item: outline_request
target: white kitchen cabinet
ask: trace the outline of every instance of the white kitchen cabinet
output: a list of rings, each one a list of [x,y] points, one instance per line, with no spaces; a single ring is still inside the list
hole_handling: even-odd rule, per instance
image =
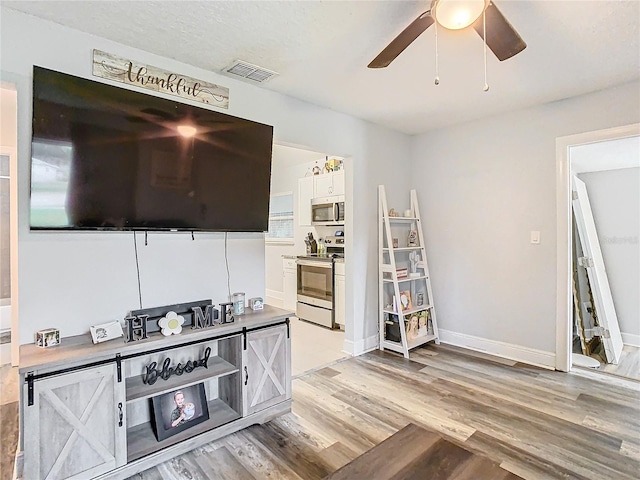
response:
[[[340,172],[335,172],[318,175],[313,177],[314,181],[314,197],[323,197],[337,195],[345,195],[344,171],[338,171]]]
[[[322,174],[314,177],[314,197],[322,197],[327,196],[334,195],[333,190],[333,178],[332,174]]]
[[[295,259],[287,258],[283,258],[283,308],[290,310],[296,310],[297,294],[297,267]]]
[[[336,262],[334,268],[335,315],[334,318],[336,324],[340,326],[341,330],[345,328],[346,312],[345,302],[346,298],[345,287],[345,264],[342,262]]]
[[[311,226],[311,200],[314,195],[314,177],[310,176],[301,178],[298,181],[298,211],[297,213],[299,226]]]
[[[332,173],[333,179],[333,187],[334,195],[345,195],[345,175],[344,170]]]

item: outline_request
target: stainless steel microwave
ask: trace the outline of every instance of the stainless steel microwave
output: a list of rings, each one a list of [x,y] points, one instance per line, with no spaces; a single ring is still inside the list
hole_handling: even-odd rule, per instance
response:
[[[345,200],[344,195],[337,195],[339,196],[321,197],[312,199],[311,204],[311,216],[313,225],[344,225],[345,205]]]

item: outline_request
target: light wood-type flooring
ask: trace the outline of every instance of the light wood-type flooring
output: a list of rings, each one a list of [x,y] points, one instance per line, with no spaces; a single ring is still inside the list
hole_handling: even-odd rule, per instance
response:
[[[592,371],[576,370],[571,373],[554,372],[501,360],[493,361],[482,355],[467,355],[455,349],[430,345],[413,351],[409,361],[395,354],[377,351],[341,361],[293,380],[293,412],[264,425],[256,425],[180,456],[133,477],[142,480],[279,479],[320,479],[332,473],[411,423],[439,433],[449,441],[498,463],[502,468],[527,479],[535,480],[560,478],[605,480],[640,479],[640,383]],[[393,452],[388,452],[388,461],[393,462]]]
[[[601,363],[600,367],[597,367],[596,370],[619,376],[640,380],[640,348],[628,345],[624,345],[620,361],[617,365],[611,364]]]
[[[522,477],[534,480],[563,478],[605,480],[639,479],[640,475],[640,384],[593,372],[577,371],[568,374],[549,371],[507,362],[486,360],[482,355],[469,356],[451,348],[429,346],[413,351],[411,361],[390,353],[375,352],[340,362],[297,378],[293,383],[293,412],[267,424],[248,428],[133,477],[146,480],[173,479],[319,479],[325,477],[411,423],[436,431],[450,441],[500,464],[502,468]],[[393,463],[394,451],[386,457]]]

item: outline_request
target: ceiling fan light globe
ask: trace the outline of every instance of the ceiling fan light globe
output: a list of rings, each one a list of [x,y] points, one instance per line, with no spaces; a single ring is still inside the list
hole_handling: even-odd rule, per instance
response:
[[[432,10],[434,17],[439,24],[445,28],[453,30],[457,30],[465,28],[474,23],[480,17],[490,0],[435,0]]]

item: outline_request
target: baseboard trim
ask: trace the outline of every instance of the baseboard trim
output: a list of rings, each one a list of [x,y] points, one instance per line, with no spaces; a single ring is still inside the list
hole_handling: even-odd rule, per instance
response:
[[[623,344],[635,347],[640,347],[640,335],[633,334],[627,333],[621,333]]]
[[[2,329],[4,330],[0,330],[0,344],[10,344],[11,342],[11,329]]]
[[[274,306],[279,308],[283,308],[284,302],[284,292],[274,290],[266,289],[265,294],[266,297],[265,302],[268,305]]]
[[[22,479],[23,473],[23,467],[24,463],[23,456],[23,452],[19,450],[19,445],[14,460],[14,467],[13,471],[12,480],[17,480]]]
[[[439,338],[442,343],[448,344],[493,355],[499,357],[549,369],[555,370],[555,354],[551,352],[547,352],[517,345],[473,336],[450,331],[439,329]]]
[[[358,341],[354,342],[350,340],[345,340],[344,345],[343,352],[344,352],[353,356],[358,356],[378,348],[378,336],[374,335]]]

